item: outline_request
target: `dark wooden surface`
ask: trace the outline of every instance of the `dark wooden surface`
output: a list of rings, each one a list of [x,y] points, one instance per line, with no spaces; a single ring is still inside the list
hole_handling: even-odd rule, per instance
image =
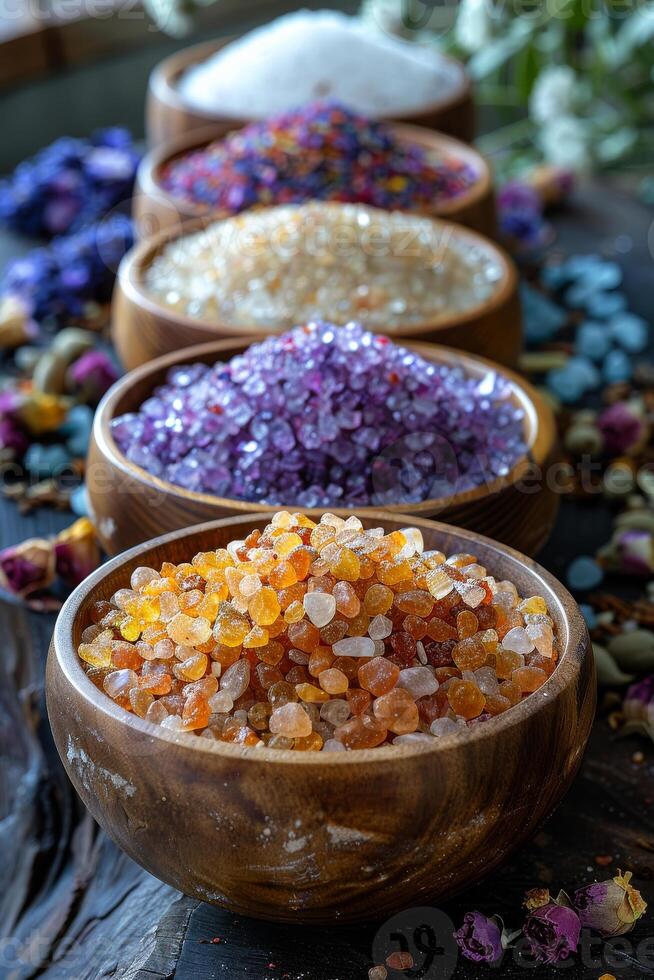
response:
[[[43,707],[43,669],[53,621],[5,603],[0,605],[0,630],[4,641],[0,655],[0,979],[38,977],[61,980],[158,980],[175,976],[179,980],[278,980],[364,980],[373,961],[372,943],[383,922],[356,928],[304,928],[270,925],[242,918],[193,901],[148,876],[113,846],[83,812],[55,754]],[[475,908],[501,914],[509,925],[520,925],[523,890],[540,885],[569,889],[630,867],[645,897],[654,904],[654,746],[640,739],[613,740],[605,716],[600,712],[581,773],[561,807],[539,835],[488,881],[444,908],[458,927],[464,911]],[[618,191],[604,187],[578,194],[575,206],[557,219],[561,244],[576,252],[602,250],[613,255],[629,235],[633,247],[620,257],[632,308],[654,320],[654,298],[651,291],[652,259],[648,248],[651,214]],[[609,537],[610,511],[601,502],[585,505],[564,501],[555,533],[540,558],[558,576],[574,555],[591,553]],[[21,519],[13,506],[2,502],[0,509],[0,543],[3,547],[28,535],[50,533],[68,524],[70,517],[45,510]],[[576,962],[561,973],[575,980],[595,980],[607,972],[623,979],[654,975],[654,959],[621,957],[618,961],[602,961],[600,947],[593,947],[594,961]],[[633,946],[654,936],[654,917],[649,913],[628,938]],[[511,979],[525,976],[526,968],[509,956],[495,974]],[[482,977],[485,971],[461,961],[453,975],[458,978]],[[427,978],[444,978],[452,975],[437,960]],[[5,240],[0,248],[0,263],[15,246]],[[548,978],[559,973],[545,966],[534,974]],[[631,758],[636,750],[643,750],[646,761],[636,765]],[[613,858],[609,868],[597,867],[597,856]],[[615,588],[628,593],[630,584],[616,581]]]

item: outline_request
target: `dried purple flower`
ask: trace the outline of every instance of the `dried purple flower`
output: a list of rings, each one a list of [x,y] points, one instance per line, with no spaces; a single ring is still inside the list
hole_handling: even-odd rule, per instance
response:
[[[602,411],[597,420],[597,426],[604,438],[606,452],[619,455],[632,451],[638,447],[647,433],[647,428],[642,417],[633,403],[616,402]]]
[[[112,360],[104,351],[92,350],[84,353],[70,368],[70,377],[74,387],[81,390],[88,401],[97,402],[118,378],[118,371]]]
[[[528,917],[523,928],[523,932],[533,956],[542,963],[551,964],[566,959],[576,951],[580,935],[581,925],[579,917],[574,910],[552,902],[534,910]]]
[[[4,549],[0,554],[0,587],[15,597],[27,600],[34,593],[48,588],[55,579],[55,567],[54,554],[51,542],[45,539],[34,538]]]
[[[479,963],[495,963],[503,956],[502,936],[500,928],[495,920],[486,916],[479,912],[475,911],[466,913],[462,927],[454,934],[457,944],[466,958]]]
[[[582,925],[595,931],[604,937],[622,936],[632,930],[635,923],[646,911],[647,905],[640,893],[630,884],[632,872],[620,873],[615,878],[601,882],[591,884],[578,890],[572,898]]]
[[[56,573],[70,585],[77,585],[100,565],[100,554],[92,522],[84,516],[58,535],[54,542],[54,552]]]
[[[628,688],[623,705],[623,712],[627,723],[633,726],[644,727],[649,731],[654,732],[654,675],[650,675],[633,684]]]
[[[29,441],[24,431],[16,421],[10,417],[0,417],[0,450],[8,451],[9,455],[13,457],[22,457],[27,450],[29,445]]]

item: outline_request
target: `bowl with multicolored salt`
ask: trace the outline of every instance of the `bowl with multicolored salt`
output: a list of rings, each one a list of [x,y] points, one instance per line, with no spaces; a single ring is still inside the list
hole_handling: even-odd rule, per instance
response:
[[[533,553],[547,538],[559,503],[549,466],[555,455],[555,429],[551,411],[533,387],[509,370],[471,355],[430,344],[400,345],[355,323],[340,327],[320,321],[251,343],[221,341],[166,356],[130,372],[107,393],[96,414],[87,468],[87,486],[95,522],[107,550],[112,554],[159,533],[216,517],[270,510],[271,506],[300,507],[313,516],[326,508],[341,514],[376,507],[443,519],[490,534]]]
[[[47,703],[55,741],[71,779],[91,813],[118,844],[147,870],[188,894],[247,915],[288,922],[348,922],[389,915],[407,906],[442,900],[485,876],[537,830],[569,786],[579,765],[594,712],[595,683],[588,631],[576,603],[558,581],[524,555],[472,532],[405,515],[376,512],[346,517],[285,512],[220,520],[169,534],[125,553],[91,575],[66,602],[57,622],[47,666]]]
[[[225,217],[255,207],[320,200],[368,204],[388,210],[401,210],[441,217],[463,224],[493,238],[497,229],[492,179],[488,163],[471,145],[421,127],[376,121],[335,102],[312,102],[302,107],[235,130],[232,124],[205,128],[154,148],[143,158],[138,171],[133,211],[138,236],[144,237],[188,219],[210,215]]]
[[[439,219],[352,203],[314,202],[261,208],[221,220],[201,219],[144,240],[126,255],[119,269],[112,310],[112,331],[121,360],[130,369],[171,350],[226,337],[250,337],[255,333],[280,333],[298,323],[325,317],[340,326],[354,320],[392,337],[442,342],[511,365],[517,360],[523,335],[514,262],[497,245],[472,230]]]
[[[319,98],[334,98],[371,117],[406,121],[447,133],[469,143],[474,137],[474,112],[471,81],[462,63],[429,47],[408,43],[388,33],[372,29],[360,19],[332,11],[313,11],[303,10],[277,19],[239,39],[223,38],[189,47],[163,60],[150,75],[146,112],[146,128],[151,147],[211,124],[231,124],[265,118]]]

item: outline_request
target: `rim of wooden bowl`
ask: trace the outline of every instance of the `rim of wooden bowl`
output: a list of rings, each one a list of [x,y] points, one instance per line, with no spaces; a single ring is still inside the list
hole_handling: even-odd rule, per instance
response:
[[[515,372],[483,357],[432,343],[406,342],[403,346],[436,363],[462,367],[467,374],[479,377],[491,370],[503,376],[511,384],[514,402],[524,410],[527,450],[508,473],[482,485],[447,496],[414,503],[405,502],[368,507],[330,507],[331,511],[340,515],[384,511],[389,514],[404,513],[407,506],[420,515],[477,502],[519,482],[533,464],[543,467],[549,459],[555,442],[555,422],[551,408],[534,388]],[[234,338],[190,347],[161,356],[130,371],[112,385],[99,404],[94,418],[93,437],[101,456],[122,472],[164,493],[207,505],[226,508],[250,515],[270,512],[270,505],[189,490],[154,475],[126,458],[117,445],[111,433],[111,423],[117,414],[135,409],[120,407],[134,385],[153,378],[147,386],[152,392],[170,367],[197,362],[209,363],[229,358],[266,339],[266,335],[257,334],[245,340]],[[283,504],[280,509],[300,510],[312,517],[324,512],[326,508],[299,508],[294,504]]]
[[[175,209],[181,217],[201,218],[210,215],[214,221],[233,216],[227,212],[175,196],[164,188],[160,181],[160,173],[163,167],[173,160],[188,154],[243,128],[246,124],[216,121],[213,125],[197,129],[160,144],[148,151],[138,165],[137,184],[140,193],[168,208]],[[475,182],[464,192],[430,209],[406,212],[420,216],[432,216],[446,220],[460,211],[475,205],[492,192],[492,174],[487,160],[472,146],[454,137],[414,124],[388,121],[387,125],[401,143],[418,145],[429,152],[450,154],[459,158],[473,169],[477,175]]]
[[[230,119],[237,124],[256,120],[228,116],[193,106],[179,94],[178,83],[183,73],[207,60],[218,51],[245,35],[231,35],[224,38],[220,38],[186,47],[162,60],[151,72],[149,86],[152,94],[162,103],[174,109],[191,113],[210,122],[218,120]],[[455,106],[465,99],[472,97],[472,81],[463,64],[456,58],[439,52],[439,59],[445,60],[457,69],[459,77],[459,84],[456,90],[413,111],[398,113],[396,118],[409,119],[417,124],[434,114]],[[380,118],[393,118],[388,115]]]
[[[177,324],[182,328],[208,334],[206,339],[223,337],[248,338],[263,332],[258,328],[252,329],[233,324],[213,322],[178,312],[155,300],[144,285],[145,270],[166,245],[175,239],[200,231],[217,221],[230,219],[209,215],[181,222],[178,226],[165,229],[137,243],[126,254],[119,265],[117,286],[129,302],[155,316]],[[501,275],[491,296],[468,309],[434,320],[421,321],[396,327],[387,335],[391,338],[415,338],[420,335],[455,329],[474,322],[481,316],[487,316],[502,308],[516,292],[518,279],[516,267],[505,251],[494,242],[474,230],[439,217],[415,215],[421,219],[430,220],[443,227],[443,235],[453,235],[484,250],[494,258],[501,268]],[[283,333],[283,328],[268,331],[277,335]],[[260,208],[257,213],[262,213],[270,208]],[[387,212],[403,214],[407,212]]]
[[[463,731],[435,739],[434,744],[393,745],[347,752],[299,752],[210,741],[188,733],[175,733],[148,722],[116,704],[90,680],[83,668],[75,647],[75,630],[80,628],[77,618],[90,601],[94,590],[108,575],[155,548],[164,546],[174,540],[219,527],[233,527],[236,537],[240,525],[269,520],[273,513],[244,515],[212,521],[168,533],[137,546],[114,558],[92,573],[67,599],[56,622],[51,652],[76,694],[92,704],[96,710],[145,736],[164,739],[190,749],[244,761],[258,759],[288,765],[324,767],[388,762],[436,752],[450,751],[487,739],[521,724],[527,717],[542,709],[577,679],[581,669],[582,657],[589,655],[589,642],[586,625],[574,599],[558,580],[533,560],[511,548],[479,534],[439,522],[379,510],[362,515],[368,523],[390,519],[458,538],[461,543],[473,547],[479,543],[522,567],[534,584],[533,594],[543,594],[555,624],[559,650],[559,659],[555,670],[542,687],[505,712]]]

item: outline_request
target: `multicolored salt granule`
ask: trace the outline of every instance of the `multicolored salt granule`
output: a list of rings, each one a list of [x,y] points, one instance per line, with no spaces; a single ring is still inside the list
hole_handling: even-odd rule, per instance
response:
[[[386,334],[422,323],[437,323],[478,308],[497,292],[505,272],[500,255],[493,246],[452,224],[402,212],[391,212],[356,204],[314,202],[301,205],[281,205],[214,222],[205,229],[170,240],[144,271],[144,285],[153,298],[178,313],[244,330],[279,331],[322,316],[328,309],[334,322],[343,324],[355,319]]]
[[[112,423],[113,438],[128,459],[154,475],[192,491],[273,504],[307,507],[346,506],[408,502],[450,495],[506,475],[526,451],[523,410],[514,403],[512,385],[491,370],[479,377],[468,377],[461,368],[433,362],[353,323],[341,328],[319,321],[254,345],[226,363],[181,365],[170,370],[165,385],[157,388],[137,413],[121,416]]]
[[[440,205],[460,196],[472,187],[480,175],[454,152],[436,153],[396,136],[389,124],[375,122],[334,102],[316,103],[260,123],[254,123],[220,140],[167,162],[159,176],[159,183],[176,198],[232,214],[253,206],[324,200],[362,203],[389,210],[436,211]]]
[[[553,624],[542,596],[520,597],[513,582],[496,580],[472,555],[424,551],[422,533],[414,527],[386,534],[381,527],[365,531],[359,518],[323,514],[318,525],[302,514],[282,511],[266,527],[216,550],[197,554],[187,563],[135,568],[128,585],[92,608],[93,623],[84,631],[78,653],[91,679],[119,705],[164,728],[236,744],[284,749],[337,751],[372,748],[385,744],[428,743],[505,712],[547,681],[558,663]]]

